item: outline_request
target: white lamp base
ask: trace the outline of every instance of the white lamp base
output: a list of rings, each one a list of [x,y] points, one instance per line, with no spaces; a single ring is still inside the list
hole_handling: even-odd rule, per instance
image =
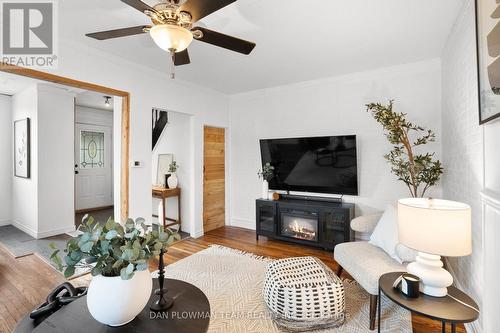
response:
[[[450,273],[443,268],[443,263],[440,256],[419,252],[415,262],[410,263],[407,267],[408,273],[418,276],[421,280],[420,287],[420,291],[427,295],[437,297],[443,297],[447,295],[447,287],[453,283],[453,279]]]

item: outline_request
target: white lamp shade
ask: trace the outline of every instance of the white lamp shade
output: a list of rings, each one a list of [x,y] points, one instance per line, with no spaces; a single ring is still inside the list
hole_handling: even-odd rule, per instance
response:
[[[471,237],[471,211],[470,206],[462,203],[451,201],[435,199],[415,198],[409,198],[398,200],[398,221],[399,241],[403,244],[418,251],[441,256],[465,256],[471,254],[472,250]]]
[[[180,52],[185,50],[189,46],[193,39],[192,33],[188,30],[182,27],[170,24],[165,24],[153,26],[150,30],[150,35],[157,45],[163,50],[168,51],[175,50],[175,52]]]

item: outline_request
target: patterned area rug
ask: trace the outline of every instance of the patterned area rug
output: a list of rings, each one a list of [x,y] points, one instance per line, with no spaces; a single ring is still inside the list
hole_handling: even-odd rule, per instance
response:
[[[267,265],[272,260],[218,245],[214,245],[209,248],[179,261],[167,267],[167,277],[186,281],[200,288],[207,296],[211,305],[212,317],[210,324],[209,332],[281,332],[271,319],[262,295],[263,283]],[[316,332],[342,332],[365,333],[371,332],[368,327],[369,319],[369,295],[354,281],[344,280],[347,312],[346,321],[341,327]],[[382,326],[382,332],[388,332],[401,333],[412,332],[411,323],[411,316],[409,312],[393,304],[387,299],[383,297]]]

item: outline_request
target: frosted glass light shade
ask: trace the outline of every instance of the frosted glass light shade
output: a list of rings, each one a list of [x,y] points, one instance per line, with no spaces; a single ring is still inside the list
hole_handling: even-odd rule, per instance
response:
[[[409,198],[398,200],[398,221],[399,241],[403,244],[418,251],[441,256],[465,256],[471,254],[472,250],[471,237],[471,209],[467,204],[451,201],[435,199],[417,198]]]
[[[175,52],[180,52],[185,50],[189,46],[193,39],[192,33],[188,30],[182,27],[174,25],[168,24],[161,25],[156,25],[150,29],[150,35],[157,45],[162,49],[166,51],[175,50]]]

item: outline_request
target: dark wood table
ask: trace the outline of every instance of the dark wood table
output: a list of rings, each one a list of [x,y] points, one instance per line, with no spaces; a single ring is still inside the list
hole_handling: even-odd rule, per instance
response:
[[[178,232],[181,232],[181,189],[178,187],[174,189],[159,187],[161,186],[153,186],[152,191],[152,197],[162,200],[163,217],[165,218],[161,221],[164,227],[168,227],[176,225],[180,226]],[[166,217],[166,208],[167,198],[178,197],[178,218],[177,220],[170,218]],[[153,217],[159,218],[159,216],[153,213]],[[168,224],[166,221],[172,222]]]
[[[42,322],[37,327],[33,327],[33,322],[27,314],[18,324],[14,332],[19,333],[31,332],[36,333],[95,333],[113,332],[154,333],[158,332],[167,333],[204,333],[208,330],[210,319],[210,304],[204,293],[196,287],[183,281],[170,279],[165,279],[165,285],[168,290],[168,296],[175,298],[174,305],[169,310],[159,313],[151,312],[148,304],[145,308],[132,322],[120,327],[111,327],[97,322],[91,315],[88,310],[85,296],[63,307]],[[153,291],[158,288],[158,280],[154,278]]]
[[[379,280],[378,325],[378,332],[381,333],[381,299],[382,293],[398,305],[414,313],[442,322],[442,332],[446,332],[446,324],[450,322],[452,333],[456,333],[456,324],[472,322],[478,319],[479,312],[467,306],[449,296],[451,296],[479,310],[479,308],[475,301],[467,295],[458,289],[452,286],[448,288],[448,296],[442,297],[433,297],[420,293],[420,297],[416,298],[408,298],[397,289],[393,289],[393,284],[398,277],[405,272],[395,272],[382,275]]]

